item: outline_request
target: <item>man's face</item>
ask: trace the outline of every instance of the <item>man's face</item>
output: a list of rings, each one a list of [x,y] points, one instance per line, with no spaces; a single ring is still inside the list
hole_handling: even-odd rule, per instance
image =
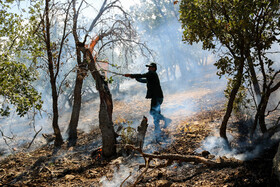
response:
[[[151,71],[155,71],[155,67],[149,67],[148,70]]]

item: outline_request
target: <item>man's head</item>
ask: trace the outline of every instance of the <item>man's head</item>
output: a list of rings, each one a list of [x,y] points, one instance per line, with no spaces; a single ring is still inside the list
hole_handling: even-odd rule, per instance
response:
[[[149,71],[156,71],[157,70],[157,66],[156,63],[151,63],[148,65],[145,66],[149,68]]]

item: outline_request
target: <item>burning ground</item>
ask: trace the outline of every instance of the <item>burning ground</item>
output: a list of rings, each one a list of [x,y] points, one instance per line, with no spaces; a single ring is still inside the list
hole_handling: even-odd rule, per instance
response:
[[[224,100],[222,96],[222,88],[211,89],[207,86],[176,93],[171,93],[167,94],[162,108],[162,113],[172,119],[172,123],[165,129],[165,135],[161,142],[156,142],[152,141],[153,124],[148,126],[143,153],[166,154],[175,154],[195,156],[203,156],[214,161],[219,164],[210,166],[201,163],[185,162],[175,162],[164,165],[164,160],[154,159],[149,165],[161,165],[161,167],[148,169],[137,182],[136,186],[265,186],[275,186],[276,182],[272,175],[272,160],[276,150],[276,145],[269,148],[264,148],[263,154],[255,155],[255,158],[245,161],[238,160],[234,158],[214,156],[203,150],[208,147],[206,138],[215,136],[224,112]],[[144,164],[143,158],[136,151],[133,157],[126,157],[123,151],[117,158],[109,162],[103,159],[100,153],[101,138],[99,129],[92,124],[91,133],[86,133],[83,131],[79,131],[79,140],[77,146],[69,149],[64,145],[61,149],[54,151],[52,144],[46,144],[31,152],[25,152],[21,151],[3,158],[0,162],[0,185],[13,186],[119,186],[121,185],[126,186],[133,184],[141,174],[144,168],[139,171],[139,166]],[[148,115],[149,105],[149,101],[142,99],[141,94],[129,98],[128,100],[121,99],[115,100],[114,115],[115,123],[124,125],[127,121],[131,121],[132,126],[139,125],[143,115]],[[90,107],[98,107],[98,102],[89,102],[84,105],[80,124],[83,126],[96,123],[92,118],[97,118],[97,114],[88,112]],[[231,120],[229,130],[233,136],[237,133],[235,120]],[[150,118],[148,124],[152,124]],[[215,150],[214,146],[211,150]]]

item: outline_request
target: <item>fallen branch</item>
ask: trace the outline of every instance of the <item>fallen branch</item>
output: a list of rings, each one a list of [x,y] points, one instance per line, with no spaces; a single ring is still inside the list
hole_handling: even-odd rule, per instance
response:
[[[143,157],[152,159],[155,158],[163,160],[164,159],[173,161],[175,160],[183,162],[187,162],[202,163],[208,166],[211,166],[219,164],[215,162],[204,158],[203,157],[195,156],[188,156],[176,154],[158,154],[160,155],[153,154],[149,154],[142,152],[143,151],[139,148],[135,147],[131,145],[125,145],[126,150],[127,149],[130,149],[138,151]]]
[[[173,165],[171,164],[175,161],[183,162],[187,162],[202,163],[208,166],[215,167],[221,167],[239,165],[243,162],[232,158],[229,159],[225,157],[219,157],[216,161],[212,161],[203,157],[197,156],[174,154],[150,154],[144,153],[140,147],[136,147],[132,145],[121,145],[126,149],[128,149],[138,151],[142,156],[145,162],[145,164],[139,165],[139,170],[144,167],[144,169],[137,178],[132,186],[136,186],[139,181],[140,181],[144,174],[147,174],[149,169],[152,169],[152,171],[156,169],[165,168],[168,166]],[[167,160],[165,163],[157,165],[151,166],[150,163],[153,159]]]
[[[173,161],[172,160],[168,160],[167,162],[162,164],[156,165],[149,165],[149,168],[152,169],[156,169],[165,168],[171,165]],[[143,165],[139,165],[139,169],[146,167],[146,164],[141,164]]]
[[[189,162],[202,163],[206,165],[211,166],[220,164],[209,160],[202,157],[196,156],[187,156],[176,154],[157,154],[159,155],[153,154],[148,154],[143,152],[141,148],[142,147],[135,147],[132,145],[124,145],[125,150],[126,149],[129,149],[137,151],[140,153],[145,161],[145,165],[140,165],[139,169],[143,168],[144,166],[144,169],[137,178],[132,186],[135,187],[139,181],[140,181],[143,176],[148,170],[149,168],[156,169],[162,168],[165,167],[170,166],[175,160],[183,162]],[[163,164],[161,164],[157,166],[150,166],[150,161],[155,158],[158,159],[165,160],[163,159],[167,160],[167,162]]]
[[[121,183],[120,187],[124,186],[123,185],[128,179],[132,174],[131,171],[128,177],[126,177],[126,179]]]
[[[133,187],[137,186],[136,185],[140,180],[142,176],[146,173],[149,168],[149,164],[151,160],[151,158],[150,158],[147,160],[144,156],[145,162],[146,167],[145,168],[137,178],[134,183],[133,186]]]

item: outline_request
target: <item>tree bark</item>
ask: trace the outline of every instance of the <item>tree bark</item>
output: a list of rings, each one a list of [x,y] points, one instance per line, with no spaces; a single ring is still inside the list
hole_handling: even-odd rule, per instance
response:
[[[106,93],[102,91],[100,93],[100,101],[99,120],[99,126],[101,130],[102,136],[102,143],[103,147],[102,152],[104,157],[109,158],[116,155],[116,135],[113,127],[112,116],[112,111],[113,107],[112,106],[111,95],[108,97],[107,93]],[[110,103],[108,106],[108,102]]]
[[[54,73],[53,59],[52,54],[51,47],[50,34],[50,30],[49,11],[49,1],[47,0],[45,2],[46,24],[46,42],[48,61],[48,67],[50,75],[50,80],[52,92],[53,107],[52,105],[53,111],[53,117],[52,126],[54,130],[55,137],[55,141],[54,145],[57,147],[59,147],[63,144],[63,140],[61,134],[60,129],[58,125],[58,97],[56,85],[56,81]]]
[[[51,77],[51,83],[52,91],[53,107],[53,117],[52,126],[54,130],[55,137],[55,141],[54,145],[57,147],[59,147],[63,144],[63,140],[62,138],[60,129],[58,125],[58,116],[59,118],[58,109],[58,98],[56,90],[55,79],[54,81]],[[51,69],[50,67],[49,65],[49,69]]]
[[[248,53],[247,56],[247,60],[249,68],[249,69],[251,76],[252,84],[253,82],[254,92],[255,92],[257,105],[261,104],[260,103],[261,97],[261,93],[259,84],[256,74],[254,67],[254,65],[252,61],[251,57]]]
[[[71,119],[68,128],[68,147],[74,146],[76,145],[77,137],[77,129],[79,118],[80,111],[81,107],[81,96],[82,88],[84,77],[85,76],[81,75],[81,70],[77,70],[76,80],[75,84],[74,93],[74,101],[72,110]]]
[[[140,125],[138,126],[137,131],[137,139],[136,146],[140,148],[141,149],[143,148],[145,137],[148,125],[147,121],[148,123],[148,121],[146,117],[144,115]]]
[[[231,91],[229,100],[227,106],[226,112],[223,118],[223,120],[220,129],[220,137],[221,137],[226,140],[227,145],[229,145],[228,140],[226,134],[226,130],[228,121],[231,115],[231,114],[233,107],[234,102],[236,95],[238,92],[240,85],[241,87],[244,65],[244,60],[242,57],[240,60],[240,63],[236,77],[236,80],[234,85]]]
[[[112,115],[113,109],[113,103],[111,94],[109,88],[105,79],[99,72],[96,67],[96,59],[94,59],[89,49],[86,49],[86,54],[89,61],[89,62],[88,66],[91,73],[96,82],[96,89],[98,90],[100,98],[99,122],[99,127],[101,131],[102,137],[102,153],[104,157],[109,158],[115,156],[116,156],[116,134],[113,127]]]
[[[267,130],[265,122],[265,113],[268,103],[270,96],[272,93],[280,88],[280,82],[279,82],[275,85],[272,88],[273,81],[277,73],[276,73],[274,77],[271,81],[268,87],[267,88],[265,94],[264,92],[260,103],[258,107],[257,112],[255,116],[255,119],[253,127],[251,133],[251,135],[252,137],[255,131],[257,126],[257,122],[259,122],[259,123],[262,133],[266,133],[267,131]]]
[[[261,104],[259,116],[258,116],[260,128],[263,134],[264,133],[267,131],[267,130],[265,122],[265,112],[267,107],[269,96],[267,97],[265,97],[263,102]]]
[[[81,93],[83,82],[84,79],[87,74],[87,64],[85,54],[85,48],[84,43],[80,43],[77,31],[77,25],[78,13],[76,10],[76,1],[73,1],[73,9],[74,13],[73,20],[73,27],[72,29],[73,35],[75,42],[77,61],[78,66],[77,70],[75,86],[74,91],[74,99],[72,111],[71,118],[68,128],[68,147],[77,145],[76,144],[77,138],[77,130],[78,124],[81,105]],[[82,57],[81,53],[83,53],[83,59],[82,61]]]

